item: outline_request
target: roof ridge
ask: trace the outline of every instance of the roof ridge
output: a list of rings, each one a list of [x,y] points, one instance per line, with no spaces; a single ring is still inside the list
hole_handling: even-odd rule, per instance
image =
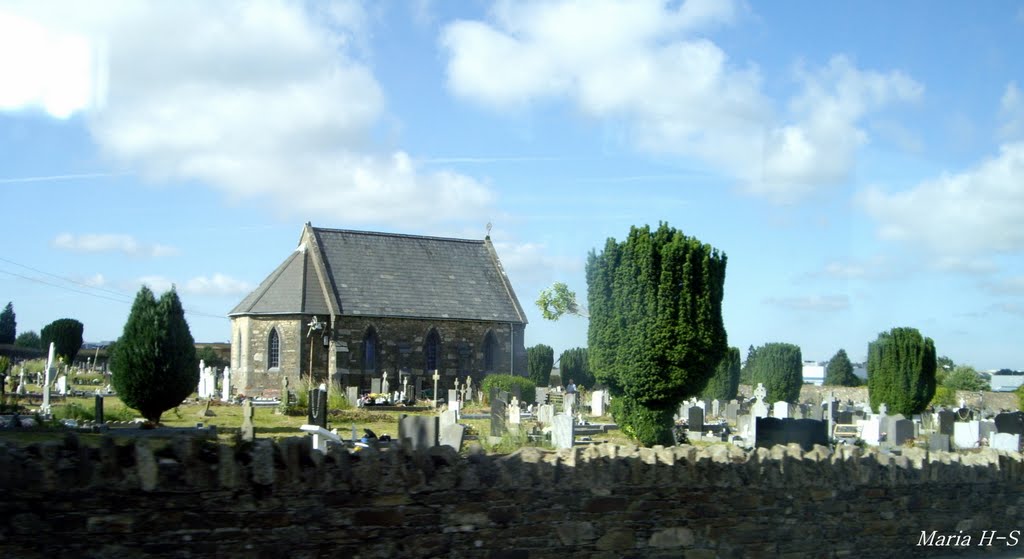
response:
[[[421,239],[470,243],[475,244],[483,244],[484,240],[469,239],[450,237],[394,233],[345,229],[341,229],[318,227],[312,227],[313,231],[323,232],[356,234],[400,238]]]

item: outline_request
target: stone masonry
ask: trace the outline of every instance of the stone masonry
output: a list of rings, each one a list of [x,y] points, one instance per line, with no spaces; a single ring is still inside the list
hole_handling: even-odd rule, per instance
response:
[[[105,437],[97,448],[87,447],[71,434],[65,440],[22,447],[0,442],[0,485],[6,521],[0,524],[4,553],[14,557],[391,557],[520,557],[524,558],[701,557],[877,557],[944,556],[974,552],[981,532],[1018,530],[1024,520],[1024,468],[1019,454],[987,451],[964,455],[908,449],[899,457],[853,447],[801,451],[795,445],[745,451],[729,445],[640,448],[603,445],[555,451],[526,448],[507,456],[459,455],[446,446],[416,453],[405,450],[350,452],[333,444],[325,454],[311,450],[310,439],[260,440],[235,447],[187,438],[168,443],[146,440],[120,445]],[[973,535],[971,548],[918,546],[922,534]]]

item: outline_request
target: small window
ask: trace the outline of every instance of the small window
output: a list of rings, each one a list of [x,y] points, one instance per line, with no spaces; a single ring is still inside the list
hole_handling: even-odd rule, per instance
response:
[[[378,358],[378,337],[374,328],[370,327],[366,332],[363,339],[362,353],[363,361],[362,367],[364,371],[376,371]]]
[[[267,368],[271,369],[280,368],[280,337],[275,327],[270,333],[268,338],[267,361]]]
[[[495,371],[497,364],[499,349],[496,336],[492,330],[489,330],[485,337],[484,344],[484,361],[483,366],[484,372],[491,373]]]
[[[436,329],[431,329],[427,337],[424,345],[425,363],[425,371],[428,373],[440,368],[441,342],[440,337]]]

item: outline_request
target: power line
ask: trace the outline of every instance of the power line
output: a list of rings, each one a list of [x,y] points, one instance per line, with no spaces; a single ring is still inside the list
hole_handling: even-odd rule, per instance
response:
[[[46,281],[42,279],[24,275],[6,270],[0,270],[0,272],[13,276],[45,285],[89,296],[131,305],[133,301],[125,293],[90,285],[73,279],[44,271],[0,257],[0,261],[5,262],[70,283],[83,286],[91,289],[115,295],[119,298],[90,292]],[[225,315],[218,315],[183,307],[183,311],[190,315],[210,318],[227,319]]]

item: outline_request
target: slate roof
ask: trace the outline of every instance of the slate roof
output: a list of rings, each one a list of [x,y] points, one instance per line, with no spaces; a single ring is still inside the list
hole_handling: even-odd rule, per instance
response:
[[[362,316],[495,321],[526,324],[527,320],[489,240],[470,240],[320,228],[314,228],[307,224],[298,250],[287,258],[259,287],[231,311],[230,315],[269,314],[330,314],[330,308],[337,309],[342,316]]]

